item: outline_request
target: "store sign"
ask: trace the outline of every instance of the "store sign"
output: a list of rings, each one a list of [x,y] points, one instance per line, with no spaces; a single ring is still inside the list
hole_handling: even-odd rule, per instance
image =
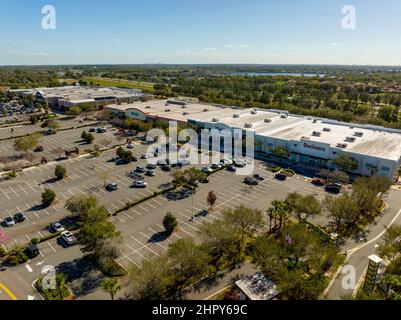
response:
[[[305,143],[303,144],[304,148],[312,149],[313,150],[325,152],[326,150],[326,148],[321,147],[310,144]]]

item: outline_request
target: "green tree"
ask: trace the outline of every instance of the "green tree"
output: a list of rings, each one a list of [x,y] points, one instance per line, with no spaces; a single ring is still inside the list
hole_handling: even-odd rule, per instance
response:
[[[340,197],[327,196],[325,199],[325,204],[328,210],[337,230],[351,223],[356,220],[359,214],[358,206],[353,196],[348,192],[344,192]]]
[[[295,212],[300,222],[303,213],[307,216],[314,216],[320,214],[322,210],[322,207],[320,203],[317,199],[315,195],[309,194],[304,196],[296,192],[294,193],[290,193],[285,200],[289,206],[291,211]]]
[[[174,231],[177,226],[178,225],[177,220],[171,212],[168,212],[165,216],[163,220],[163,225],[165,229],[165,232],[169,235],[171,235]]]
[[[54,201],[56,197],[56,193],[53,190],[49,189],[45,189],[41,196],[42,198],[42,205],[46,207],[50,206]]]
[[[29,151],[34,149],[38,146],[39,142],[40,134],[35,133],[27,136],[16,139],[14,143],[14,147],[16,151],[27,153]]]
[[[62,273],[57,273],[56,276],[56,290],[58,291],[60,300],[63,300],[64,297],[63,292],[64,287],[65,289],[66,280],[66,276]]]
[[[179,239],[179,240],[170,245],[167,254],[170,271],[175,275],[175,285],[177,290],[181,290],[191,279],[196,280],[201,278],[205,274],[208,269],[208,265],[211,258],[202,248],[194,243],[193,239]]]
[[[378,248],[376,249],[377,253],[381,258],[386,259],[392,263],[398,258],[401,251],[401,225],[391,225],[386,231]]]
[[[77,116],[82,113],[82,111],[80,107],[76,106],[73,106],[69,108],[68,112],[70,115]]]
[[[290,212],[290,207],[286,201],[277,200],[273,200],[271,204],[271,208],[268,209],[268,214],[272,216],[275,219],[274,228],[278,228],[279,230],[283,228]],[[276,219],[280,220],[279,221],[279,225],[277,227],[276,224]]]
[[[333,160],[333,164],[338,167],[341,171],[346,171],[344,172],[356,170],[358,167],[358,161],[351,157],[342,154]]]
[[[119,280],[115,278],[109,278],[104,280],[103,280],[101,284],[103,291],[104,291],[109,294],[110,294],[111,300],[115,300],[114,299],[117,293],[121,290],[121,286]]]
[[[56,178],[60,180],[64,179],[65,175],[66,177],[67,172],[66,167],[62,165],[57,165],[55,169],[55,174]]]
[[[169,295],[170,289],[174,282],[174,275],[172,275],[166,262],[167,260],[166,255],[162,255],[150,261],[147,260],[143,262],[141,268],[134,265],[130,271],[130,281],[129,285],[132,298],[136,300],[163,300]]]
[[[87,144],[91,144],[93,142],[94,138],[94,136],[92,134],[85,131],[83,131],[81,135],[81,137]]]
[[[117,147],[116,153],[117,157],[119,157],[124,163],[128,163],[134,161],[135,158],[134,157],[131,151],[125,149],[121,147],[119,147],[118,149]]]

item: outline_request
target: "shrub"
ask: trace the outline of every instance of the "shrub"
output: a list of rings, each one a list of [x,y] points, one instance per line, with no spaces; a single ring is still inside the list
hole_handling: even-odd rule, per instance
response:
[[[55,176],[58,178],[56,179],[62,180],[66,175],[67,171],[65,167],[65,166],[59,164],[59,165],[56,166],[55,171]]]
[[[8,172],[7,175],[8,176],[12,178],[16,178],[17,177],[17,173],[14,171],[10,171],[12,172]]]
[[[171,212],[168,212],[165,216],[163,220],[163,225],[167,234],[170,235],[172,234],[177,226],[177,219],[173,216]]]
[[[55,199],[56,197],[56,195],[54,191],[50,189],[45,189],[43,193],[42,194],[42,204],[47,207],[51,205]]]
[[[41,241],[37,238],[33,238],[32,240],[31,238],[31,243],[36,245]]]
[[[0,246],[0,257],[4,257],[7,253],[6,249],[1,245]]]

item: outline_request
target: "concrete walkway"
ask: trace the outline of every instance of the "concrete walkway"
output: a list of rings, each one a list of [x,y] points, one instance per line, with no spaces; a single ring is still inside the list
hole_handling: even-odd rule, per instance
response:
[[[204,281],[193,288],[185,294],[185,300],[206,300],[211,298],[215,295],[223,291],[227,288],[234,284],[235,281],[244,276],[253,274],[257,271],[253,265],[249,262],[245,262],[239,267],[233,270],[218,275],[214,278],[210,280]]]

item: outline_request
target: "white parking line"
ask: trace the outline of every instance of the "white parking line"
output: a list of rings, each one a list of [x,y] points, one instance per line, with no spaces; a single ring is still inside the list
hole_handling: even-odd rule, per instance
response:
[[[158,256],[160,256],[160,254],[152,249],[148,246],[146,248]],[[142,246],[144,245],[138,240],[132,236],[131,235],[131,239],[132,239],[137,242]]]

